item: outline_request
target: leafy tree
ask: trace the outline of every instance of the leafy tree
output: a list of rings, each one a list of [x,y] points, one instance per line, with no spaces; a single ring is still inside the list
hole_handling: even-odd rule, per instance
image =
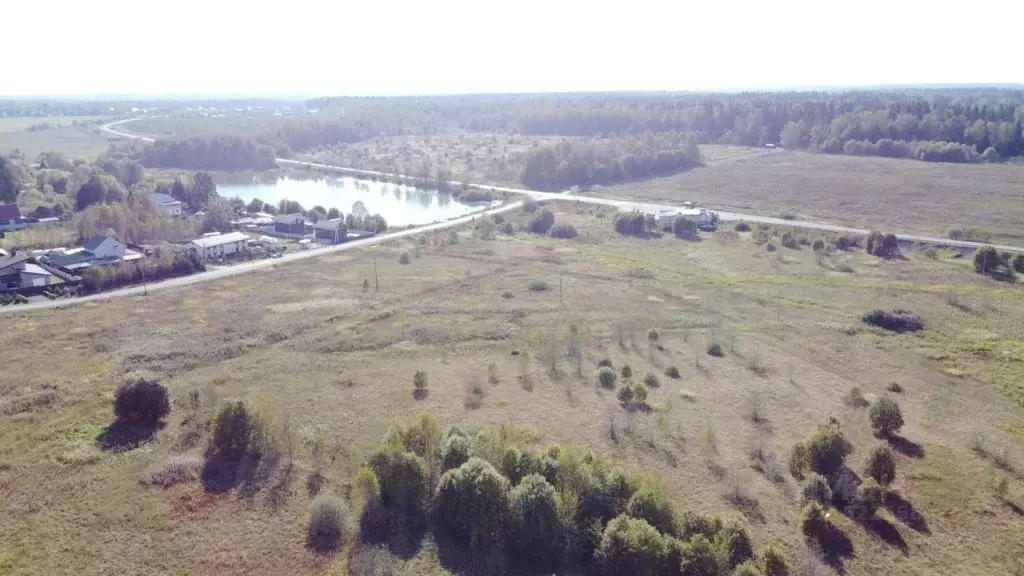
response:
[[[672,534],[676,533],[675,511],[662,490],[649,486],[645,486],[637,490],[630,499],[626,507],[626,515],[644,520],[663,534]]]
[[[223,406],[214,419],[213,424],[213,445],[224,458],[237,460],[248,452],[254,429],[254,416],[246,404],[240,400]]]
[[[882,397],[873,404],[870,410],[869,417],[872,426],[879,435],[887,436],[899,430],[903,426],[904,422],[901,411],[897,402],[891,398],[887,397]]]
[[[859,513],[865,518],[869,518],[875,514],[878,508],[882,505],[884,498],[884,491],[873,478],[870,478],[858,488],[855,502]]]
[[[811,473],[804,482],[801,489],[801,499],[803,503],[816,502],[827,508],[832,504],[832,491],[827,479],[816,473]]]
[[[323,553],[333,551],[341,547],[342,543],[346,539],[350,521],[350,514],[348,506],[342,499],[331,495],[319,494],[310,506],[310,514],[307,535],[307,541],[313,550]]]
[[[806,538],[816,538],[822,533],[828,522],[826,517],[824,508],[819,504],[815,502],[809,502],[803,506],[801,513],[801,529]]]
[[[617,576],[626,574],[640,576],[656,576],[667,573],[672,569],[671,563],[674,558],[675,543],[645,521],[624,515],[620,515],[607,523],[595,554],[595,560],[598,571],[602,576]]]
[[[212,177],[208,172],[198,172],[193,175],[192,185],[188,193],[188,205],[194,210],[198,210],[208,205],[217,195],[217,189]]]
[[[441,451],[441,467],[442,471],[446,471],[450,469],[457,468],[469,459],[471,444],[469,437],[460,429],[454,427],[447,430],[442,440]]]
[[[247,206],[246,209],[248,212],[253,213],[263,212],[264,206],[263,201],[257,198],[253,198]]]
[[[754,558],[754,551],[751,539],[745,527],[737,521],[731,521],[724,524],[722,528],[718,533],[713,543],[719,554],[728,568],[734,568]]]
[[[419,392],[425,392],[427,389],[427,373],[422,370],[415,371],[413,379],[414,389]]]
[[[0,156],[0,203],[15,203],[22,185],[20,176],[21,172],[13,160],[6,157]]]
[[[438,524],[454,536],[467,539],[473,546],[496,543],[500,537],[502,527],[508,507],[508,480],[498,473],[491,464],[479,458],[472,457],[460,467],[446,471],[441,477],[434,501],[434,513]]]
[[[520,482],[509,494],[509,519],[508,544],[512,557],[534,569],[550,565],[555,558],[561,530],[558,514],[558,501],[555,488],[539,474],[531,474],[522,478]]]
[[[105,199],[107,190],[103,180],[98,174],[90,177],[88,181],[80,187],[76,195],[76,210],[81,211],[92,205],[102,203]]]
[[[722,563],[710,541],[704,535],[698,535],[682,545],[681,575],[686,576],[716,576],[724,571]]]
[[[864,472],[868,476],[872,478],[882,486],[889,486],[895,478],[896,474],[896,460],[892,451],[889,447],[882,445],[877,445],[870,452],[866,463]]]
[[[760,549],[758,563],[764,576],[790,576],[792,570],[789,561],[783,552],[773,545],[768,545]]]
[[[537,212],[531,220],[528,227],[529,231],[536,234],[546,234],[554,224],[554,214],[546,208],[543,208]]]
[[[698,237],[698,233],[697,224],[692,219],[681,217],[677,217],[673,222],[673,232],[676,237],[682,239],[692,240]]]
[[[328,210],[326,217],[327,219],[332,220],[337,219],[343,217],[339,209],[335,207],[333,207]]]
[[[852,451],[852,446],[839,429],[838,423],[831,421],[817,426],[808,438],[794,447],[791,453],[790,462],[790,469],[798,478],[809,471],[813,471],[824,476],[829,476],[839,469],[844,463],[845,459]]]
[[[998,273],[1001,267],[1006,266],[1006,262],[1001,254],[993,247],[986,246],[976,252],[974,258],[974,266],[977,273],[982,274],[991,274]]]
[[[428,490],[428,468],[423,458],[413,453],[387,449],[381,449],[370,456],[368,464],[377,476],[380,487],[381,503],[408,512],[417,512],[423,509]]]
[[[214,231],[225,232],[231,230],[231,221],[234,216],[234,213],[229,203],[225,199],[217,198],[206,206],[202,229],[204,233]]]

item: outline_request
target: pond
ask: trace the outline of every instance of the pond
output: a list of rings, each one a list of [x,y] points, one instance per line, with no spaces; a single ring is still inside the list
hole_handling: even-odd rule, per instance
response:
[[[336,207],[345,215],[353,212],[353,208],[359,201],[369,214],[381,214],[390,226],[420,225],[464,215],[486,207],[478,204],[464,204],[445,194],[413,187],[342,176],[325,176],[320,174],[264,172],[254,173],[224,173],[216,176],[218,194],[225,198],[239,197],[248,203],[255,198],[276,205],[283,199],[296,201],[306,210],[318,206],[328,209]]]

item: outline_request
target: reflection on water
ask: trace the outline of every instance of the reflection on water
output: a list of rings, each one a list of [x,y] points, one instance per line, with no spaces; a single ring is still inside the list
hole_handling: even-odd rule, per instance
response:
[[[404,185],[339,176],[307,173],[245,172],[217,175],[218,194],[226,198],[237,196],[248,202],[255,198],[275,205],[282,199],[295,200],[307,210],[317,205],[329,209],[335,207],[345,214],[350,213],[354,204],[359,201],[369,214],[380,214],[391,225],[423,224],[466,214],[479,208],[460,203],[448,195]]]

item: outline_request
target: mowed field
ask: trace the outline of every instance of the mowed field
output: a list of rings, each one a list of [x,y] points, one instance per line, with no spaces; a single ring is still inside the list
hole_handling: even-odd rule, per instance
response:
[[[993,241],[1014,244],[1024,241],[1019,224],[1024,218],[1024,164],[988,164],[966,165],[735,147],[708,146],[702,148],[707,166],[671,177],[607,187],[593,193],[610,196],[673,203],[690,200],[723,210],[772,216],[791,213],[799,218],[863,228],[945,237],[951,228],[967,226],[980,228],[990,233]]]
[[[47,151],[60,151],[73,158],[91,159],[105,151],[112,139],[98,130],[104,118],[99,116],[69,116],[65,117],[20,117],[0,118],[0,153],[7,153],[17,149],[30,158]],[[43,123],[49,124],[50,128],[44,130],[28,131],[29,126]],[[56,128],[59,121],[60,129]]]
[[[1024,379],[1024,295],[1015,287],[979,278],[967,259],[909,257],[884,262],[859,252],[819,258],[810,249],[765,252],[746,235],[723,231],[694,242],[618,237],[605,217],[566,205],[556,210],[557,222],[574,222],[581,234],[572,241],[526,235],[484,241],[463,229],[456,244],[438,245],[432,237],[340,254],[177,290],[60,310],[0,317],[0,439],[0,574],[346,574],[344,555],[318,558],[304,547],[312,456],[300,443],[294,468],[273,468],[258,482],[227,492],[207,492],[198,481],[163,489],[139,482],[179,449],[193,389],[205,411],[228,399],[244,399],[299,427],[301,436],[326,435],[325,492],[347,495],[356,469],[391,425],[407,423],[428,409],[446,424],[532,427],[547,442],[575,443],[625,467],[663,480],[678,509],[742,515],[758,543],[777,542],[800,568],[813,556],[799,530],[798,485],[781,464],[782,480],[772,481],[750,465],[753,446],[784,463],[789,449],[818,423],[835,416],[856,449],[846,462],[858,473],[870,448],[880,442],[871,434],[867,409],[848,406],[843,397],[856,385],[869,401],[891,394],[902,407],[906,424],[899,438],[897,480],[878,521],[865,526],[835,511],[832,520],[848,541],[828,559],[834,569],[855,575],[1002,575],[1024,573]],[[110,449],[105,441],[115,387],[139,374],[160,378],[172,391],[176,408],[151,441],[131,450]],[[648,398],[651,411],[627,412],[595,383],[596,364],[604,356],[661,379]],[[859,320],[865,310],[908,307],[925,319],[925,331],[897,336],[868,327]],[[400,566],[404,575],[445,574],[427,548]],[[578,334],[584,352],[580,366],[564,350],[570,330]],[[413,397],[413,371],[430,375],[426,398]],[[471,384],[484,388],[478,405],[467,400]],[[733,508],[728,493],[745,495],[743,510]],[[723,358],[705,353],[711,343],[721,344]],[[678,380],[663,374],[670,365],[679,368]],[[398,263],[402,251],[410,252],[411,264]],[[896,381],[903,393],[886,391]]]

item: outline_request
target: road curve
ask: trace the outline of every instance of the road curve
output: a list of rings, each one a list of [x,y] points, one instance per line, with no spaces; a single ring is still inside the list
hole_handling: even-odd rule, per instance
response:
[[[863,235],[869,234],[868,230],[817,222],[786,220],[772,217],[719,211],[719,218],[724,221],[744,221],[832,232],[844,234]],[[978,249],[982,247],[991,246],[1002,252],[1011,252],[1024,253],[1024,247],[1005,245],[995,245],[978,242],[900,233],[895,233],[896,237],[901,241],[970,249]],[[606,205],[626,210],[634,209],[651,212],[683,210],[681,206],[639,202],[632,200],[586,196],[574,194],[570,197],[576,201],[593,204]],[[342,167],[310,162],[279,158],[275,160],[281,164],[302,166],[312,168],[340,171],[360,175],[396,178],[403,175],[368,170]],[[538,200],[565,200],[568,192],[554,193],[479,184],[467,184],[472,188],[501,193],[510,193],[530,196]],[[100,129],[117,136],[151,142],[152,138],[116,131],[111,128],[135,120],[139,118],[130,118],[103,125]],[[451,186],[462,186],[461,182],[451,181]]]

